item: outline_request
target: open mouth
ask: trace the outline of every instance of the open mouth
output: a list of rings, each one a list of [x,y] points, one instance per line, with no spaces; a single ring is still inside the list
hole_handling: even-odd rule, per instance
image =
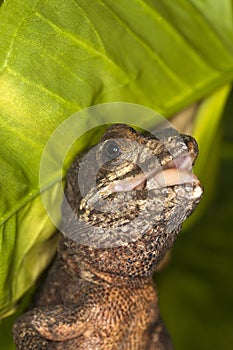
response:
[[[102,194],[108,193],[109,194],[116,192],[137,190],[152,189],[157,189],[172,186],[186,184],[195,184],[199,185],[199,181],[196,176],[192,172],[192,159],[189,154],[185,154],[175,159],[170,161],[163,167],[157,168],[147,172],[148,173],[142,173],[135,176],[126,178],[121,180],[115,180],[109,185],[100,190]]]

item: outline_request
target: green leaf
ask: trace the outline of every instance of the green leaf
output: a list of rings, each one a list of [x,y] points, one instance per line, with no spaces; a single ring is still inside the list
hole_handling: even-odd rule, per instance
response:
[[[39,165],[44,147],[54,129],[69,116],[77,111],[94,104],[112,101],[121,101],[132,102],[148,106],[167,116],[208,95],[224,84],[231,82],[233,75],[233,38],[231,1],[203,2],[199,0],[185,1],[132,0],[128,2],[107,0],[65,2],[60,0],[27,0],[23,2],[18,0],[5,0],[0,8],[0,204],[0,313],[6,315],[13,311],[17,301],[34,283],[37,277],[51,259],[54,253],[56,239],[54,235],[55,228],[47,217],[39,195]],[[202,148],[210,150],[216,131],[215,127],[210,130],[208,147],[203,143]],[[219,124],[220,110],[212,119],[215,126]],[[88,139],[83,139],[80,150],[88,145]],[[53,198],[56,198],[56,183],[53,188]],[[222,109],[226,92],[220,103]]]
[[[205,209],[212,200],[215,195],[216,189],[216,178],[218,173],[221,153],[222,151],[222,143],[221,120],[225,105],[230,92],[231,86],[227,84],[227,86],[222,87],[209,96],[202,100],[195,112],[195,117],[192,123],[192,134],[195,138],[197,140],[200,151],[197,161],[194,167],[194,171],[201,180],[204,190],[204,196],[195,213],[185,222],[184,227],[186,228],[198,218],[200,218],[204,213]]]

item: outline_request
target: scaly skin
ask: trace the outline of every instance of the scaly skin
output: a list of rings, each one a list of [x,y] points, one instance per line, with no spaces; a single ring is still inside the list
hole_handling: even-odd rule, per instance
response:
[[[157,132],[157,136],[141,134],[125,125],[117,124],[109,128],[103,136],[99,145],[93,152],[90,158],[84,158],[83,174],[85,181],[81,190],[78,178],[82,158],[78,157],[69,170],[65,195],[67,200],[63,205],[63,226],[65,234],[61,239],[56,258],[37,301],[37,306],[17,320],[14,327],[14,337],[17,349],[30,350],[34,349],[101,350],[168,350],[173,349],[172,343],[160,316],[156,291],[152,279],[152,275],[167,250],[172,246],[184,220],[191,214],[199,202],[202,194],[200,183],[195,177],[185,176],[181,183],[172,183],[169,177],[171,173],[170,168],[179,167],[179,162],[170,162],[175,159],[181,159],[189,154],[192,164],[195,160],[198,152],[195,140],[188,136],[179,134],[170,129]],[[142,173],[149,173],[158,166],[163,168],[167,185],[162,185],[148,177],[132,188],[128,188],[128,179],[130,184]],[[125,186],[123,190],[119,190],[119,184]],[[91,184],[96,177],[95,187]],[[70,215],[69,205],[74,212]],[[179,175],[183,177],[183,168]],[[114,207],[113,211],[105,210]],[[115,140],[116,144],[109,140]],[[191,171],[186,169],[187,174]]]

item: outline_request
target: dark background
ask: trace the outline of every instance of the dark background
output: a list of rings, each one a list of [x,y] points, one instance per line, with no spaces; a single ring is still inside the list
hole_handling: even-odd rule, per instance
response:
[[[199,217],[188,229],[184,229],[178,238],[171,253],[171,260],[161,273],[156,274],[155,278],[159,292],[161,311],[171,334],[177,350],[208,350],[216,349],[227,350],[232,348],[233,340],[233,224],[233,124],[232,120],[233,108],[233,93],[232,91],[227,103],[219,132],[222,136],[220,151],[216,156],[220,158],[218,173],[213,200],[202,213],[198,213]],[[208,172],[208,162],[205,168]],[[210,194],[205,192],[206,197]]]

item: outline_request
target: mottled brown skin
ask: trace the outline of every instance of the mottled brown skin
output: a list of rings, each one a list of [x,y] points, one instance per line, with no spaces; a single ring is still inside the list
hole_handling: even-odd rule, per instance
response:
[[[17,320],[14,327],[14,337],[17,349],[32,350],[40,349],[95,350],[168,350],[173,349],[172,343],[160,316],[157,295],[152,279],[152,275],[165,253],[172,245],[183,222],[193,211],[200,200],[202,191],[198,181],[160,188],[150,189],[146,187],[118,193],[105,193],[103,197],[105,201],[97,209],[90,207],[90,203],[98,202],[101,194],[95,195],[99,190],[118,179],[125,179],[140,173],[142,164],[146,165],[149,170],[156,165],[146,150],[150,150],[156,157],[160,166],[166,167],[169,161],[188,153],[194,163],[197,155],[197,146],[195,140],[189,136],[179,135],[170,129],[158,132],[157,136],[143,135],[125,125],[117,124],[109,128],[103,136],[101,145],[87,162],[85,183],[87,196],[82,197],[78,180],[80,157],[75,160],[67,176],[66,199],[76,215],[69,215],[67,203],[63,203],[63,230],[66,234],[61,239],[56,259],[49,273],[42,291],[38,299],[36,307]],[[90,239],[89,232],[77,224],[76,216],[94,227],[104,227],[105,231],[100,235],[94,230],[95,238],[90,245],[80,243],[80,238],[85,240],[85,234]],[[118,142],[119,137],[127,142],[120,145],[120,154],[110,159],[105,159],[108,155],[103,145],[110,139],[114,139]],[[115,203],[119,204],[119,209],[112,213],[104,212],[104,208]],[[92,188],[90,177],[98,167],[96,188]],[[153,215],[143,212],[142,219],[139,213],[147,205],[152,209]],[[129,232],[123,228],[126,222],[133,222]],[[133,240],[128,239],[130,234],[136,234]],[[132,147],[129,141],[137,142]],[[136,216],[140,219],[134,223]],[[143,150],[137,146],[143,145]],[[122,236],[127,236],[125,242]],[[92,202],[87,201],[91,198]]]

